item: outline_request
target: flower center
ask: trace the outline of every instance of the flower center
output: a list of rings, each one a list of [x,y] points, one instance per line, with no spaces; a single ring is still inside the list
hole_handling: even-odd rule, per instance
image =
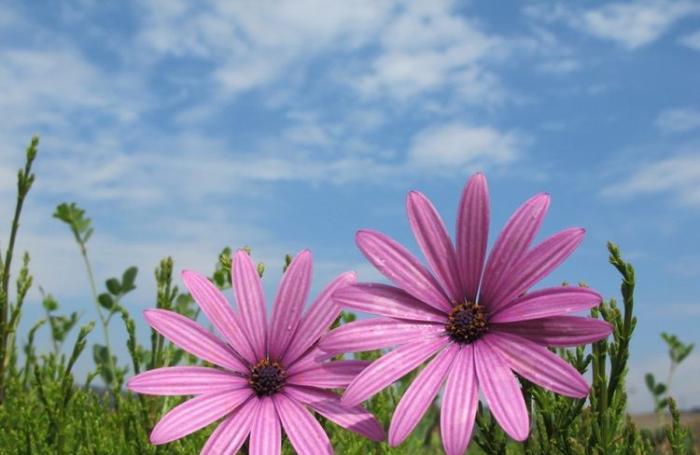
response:
[[[486,313],[483,307],[475,303],[467,301],[454,307],[449,314],[446,326],[446,331],[454,341],[464,344],[471,343],[483,335],[488,330]]]
[[[272,395],[279,391],[284,386],[287,374],[280,362],[270,360],[266,358],[257,363],[251,368],[250,373],[249,382],[252,388],[258,397]]]

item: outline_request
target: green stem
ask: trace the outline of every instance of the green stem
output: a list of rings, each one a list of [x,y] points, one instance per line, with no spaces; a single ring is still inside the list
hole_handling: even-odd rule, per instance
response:
[[[87,272],[94,303],[100,320],[104,335],[105,343],[107,349],[109,365],[114,378],[116,374],[116,366],[113,357],[108,328],[108,322],[102,312],[99,302],[94,276],[89,258],[87,254],[87,250],[84,243],[79,241],[80,250],[84,261]],[[117,391],[113,391],[116,395]]]
[[[4,261],[2,261],[2,280],[0,292],[0,404],[4,403],[5,385],[5,372],[7,357],[7,344],[9,305],[9,284],[11,265],[17,235],[19,227],[19,222],[22,209],[24,202],[33,182],[34,177],[31,173],[31,169],[33,161],[36,155],[36,148],[38,144],[38,136],[32,138],[29,148],[27,150],[27,158],[25,164],[24,169],[20,171],[18,178],[18,188],[17,199],[11,229],[10,237]]]
[[[677,364],[676,362],[672,360],[671,363],[668,374],[667,378],[666,387],[666,394],[669,398],[671,395],[671,386],[673,375],[675,371]]]

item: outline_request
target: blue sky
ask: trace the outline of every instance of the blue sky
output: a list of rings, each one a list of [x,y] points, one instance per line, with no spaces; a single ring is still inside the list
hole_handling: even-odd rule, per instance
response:
[[[665,350],[658,333],[667,330],[697,344],[700,319],[700,80],[700,3],[687,1],[636,1],[623,3],[423,2],[328,2],[305,0],[292,3],[205,1],[98,2],[94,1],[1,2],[0,6],[0,215],[7,221],[12,210],[15,174],[30,134],[42,135],[36,187],[26,208],[20,247],[32,251],[35,281],[57,297],[65,310],[83,310],[83,322],[95,317],[78,253],[66,228],[50,217],[55,205],[72,200],[86,208],[97,229],[89,247],[100,281],[134,264],[140,267],[139,288],[126,303],[136,312],[154,305],[153,269],[161,257],[172,254],[178,267],[210,271],[221,247],[251,245],[255,259],[267,263],[266,291],[272,298],[284,254],[310,247],[314,253],[316,291],[336,273],[353,268],[366,280],[379,279],[354,247],[353,234],[361,226],[382,230],[417,251],[404,212],[404,196],[409,189],[420,189],[434,201],[452,230],[457,202],[466,177],[479,169],[487,173],[492,197],[492,240],[511,212],[534,192],[551,192],[553,203],[540,238],[570,226],[586,226],[588,233],[582,248],[546,282],[584,281],[608,296],[617,295],[618,278],[606,261],[605,240],[615,240],[638,269],[638,334],[633,345],[630,385],[633,410],[651,407],[641,379],[646,370],[665,376]],[[684,406],[700,405],[700,391],[692,379],[700,375],[700,357],[696,352],[678,371],[676,389]],[[28,302],[23,328],[42,315],[36,289]],[[113,337],[121,337],[122,326],[114,324]],[[90,366],[89,356],[83,356],[82,372]]]

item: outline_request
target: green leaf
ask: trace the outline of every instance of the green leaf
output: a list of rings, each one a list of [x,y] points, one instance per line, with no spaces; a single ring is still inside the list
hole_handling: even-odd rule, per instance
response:
[[[653,393],[655,388],[655,381],[654,376],[650,373],[645,374],[645,379],[646,385],[649,390],[649,391]]]
[[[681,351],[678,357],[678,363],[681,363],[692,351],[694,347],[694,343],[685,346],[684,347]]]
[[[58,219],[64,223],[68,224],[77,242],[84,246],[92,235],[93,231],[90,218],[85,217],[85,211],[77,206],[76,203],[61,203],[56,208],[53,217]]]
[[[659,396],[665,393],[667,389],[666,385],[662,383],[657,383],[654,389],[654,394],[657,396]]]
[[[138,270],[136,266],[131,266],[123,273],[122,280],[122,289],[124,293],[128,292],[135,289],[135,281],[137,274]]]
[[[291,263],[293,259],[293,258],[290,254],[286,254],[284,260],[283,269],[283,273],[286,272]]]
[[[114,306],[114,301],[111,295],[107,293],[103,293],[98,296],[98,303],[104,308],[108,310],[111,310]]]
[[[114,295],[118,295],[120,294],[122,290],[122,286],[120,282],[115,278],[111,278],[106,281],[106,286],[109,292]]]
[[[667,407],[669,403],[669,399],[667,398],[665,398],[660,401],[659,402],[657,406],[657,410],[661,410]]]
[[[215,284],[218,288],[223,288],[226,283],[226,281],[225,272],[222,270],[218,270],[214,272],[213,276],[213,280]]]
[[[105,383],[109,385],[113,383],[114,379],[114,373],[112,370],[110,361],[109,356],[109,351],[107,347],[96,343],[93,347],[93,359],[95,363],[99,367],[101,375]]]
[[[45,308],[47,312],[51,312],[54,311],[58,309],[58,303],[55,298],[51,295],[50,294],[45,296],[42,302],[43,307]]]

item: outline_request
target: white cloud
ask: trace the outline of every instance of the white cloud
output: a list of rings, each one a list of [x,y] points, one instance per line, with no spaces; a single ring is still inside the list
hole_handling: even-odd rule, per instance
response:
[[[646,164],[640,166],[625,179],[618,183],[613,184],[603,189],[602,194],[609,197],[627,197],[647,194],[670,193],[682,204],[690,206],[700,207],[700,153],[686,153]]]
[[[700,30],[684,36],[678,41],[683,45],[695,50],[700,51]]]
[[[546,61],[538,65],[537,68],[538,70],[546,73],[561,74],[566,74],[570,73],[579,69],[581,65],[579,61],[573,58],[566,58],[558,60],[552,60]]]
[[[153,0],[146,7],[145,23],[139,40],[157,55],[188,56],[213,61],[218,65],[213,73],[214,78],[229,95],[260,87],[287,76],[297,63],[310,60],[325,50],[349,50],[354,49],[372,39],[393,7],[393,2],[373,2],[369,1],[332,3],[316,0],[305,0],[296,2],[260,3],[255,4],[214,0],[203,3],[176,2]]]
[[[455,123],[432,127],[420,132],[413,138],[409,153],[409,164],[417,168],[442,172],[461,172],[465,168],[473,169],[487,165],[508,163],[517,159],[523,140],[519,135],[513,132],[501,132],[491,127],[475,126],[462,123]]]
[[[102,131],[87,139],[73,133],[58,133],[43,137],[35,171],[41,176],[36,189],[46,198],[104,202],[139,211],[147,217],[153,207],[163,211],[169,207],[210,209],[212,204],[202,204],[207,200],[234,197],[250,200],[272,190],[270,185],[282,182],[302,182],[308,185],[343,185],[361,181],[377,183],[408,175],[439,175],[463,173],[465,169],[503,167],[522,157],[526,142],[522,134],[511,131],[502,131],[490,126],[453,123],[432,126],[419,131],[410,139],[407,152],[397,153],[349,136],[336,125],[303,120],[300,126],[282,130],[274,137],[261,139],[252,150],[240,150],[232,142],[191,132],[165,136],[148,131],[133,131],[131,136],[120,129]],[[0,175],[6,175],[8,183],[0,188],[6,198],[14,188],[13,182],[17,163],[0,162]],[[20,157],[19,149],[12,157]]]
[[[4,123],[9,121],[15,126],[21,126],[32,123],[54,123],[63,121],[59,112],[80,108],[98,108],[104,104],[103,100],[96,95],[95,84],[97,79],[96,70],[74,51],[64,49],[47,51],[9,50],[0,51],[0,58],[3,62],[0,72],[0,85],[13,88],[3,94],[0,110]]]
[[[3,127],[18,127],[34,124],[49,124],[53,126],[66,126],[66,115],[81,110],[92,110],[93,115],[111,115],[119,121],[134,121],[144,107],[146,97],[141,89],[140,82],[123,73],[117,75],[105,73],[93,65],[76,50],[68,46],[59,46],[39,50],[31,49],[10,49],[0,50],[0,58],[3,62],[0,72],[0,85],[13,88],[4,92],[0,106],[0,115],[3,119]]]
[[[700,110],[692,108],[676,108],[665,110],[659,114],[655,122],[656,127],[662,131],[668,133],[676,133],[685,132],[700,128]]]
[[[658,39],[664,34],[678,21],[688,16],[700,13],[700,5],[695,2],[684,0],[638,0],[629,2],[608,3],[601,7],[585,10],[577,10],[565,4],[558,4],[548,7],[527,7],[525,13],[529,16],[545,22],[563,22],[572,27],[598,38],[612,41],[627,49],[633,50],[652,43]]]
[[[698,13],[700,9],[698,3],[683,1],[639,1],[632,3],[619,3],[609,4],[597,9],[591,10],[584,13],[581,26],[588,32],[600,38],[612,40],[629,49],[634,49],[648,44],[656,40],[663,34],[678,20],[688,15]]]
[[[673,314],[678,315],[682,317],[696,317],[700,316],[700,301],[693,303],[672,303],[669,305],[667,314]],[[700,276],[700,270],[696,270],[692,276]],[[696,263],[693,265],[697,265],[697,261]]]
[[[337,82],[351,85],[366,98],[389,96],[402,100],[433,90],[452,90],[468,103],[493,104],[503,101],[504,91],[495,75],[487,67],[487,62],[503,59],[509,45],[502,39],[485,33],[478,24],[455,12],[455,2],[445,0],[429,2],[370,1],[331,3],[315,0],[276,3],[250,4],[212,0],[196,6],[187,2],[168,2],[153,0],[145,8],[144,27],[138,38],[150,55],[195,58],[214,64],[209,76],[226,95],[233,95],[271,85],[283,80],[287,88],[298,85],[307,78],[307,63],[320,56],[343,55],[334,69]]]
[[[487,34],[467,18],[453,14],[454,4],[446,1],[432,2],[416,2],[404,4],[400,12],[385,27],[381,36],[380,52],[372,62],[369,70],[353,76],[353,85],[363,95],[371,98],[389,95],[399,99],[404,100],[429,91],[450,88],[463,95],[463,100],[479,104],[488,104],[502,100],[502,90],[495,76],[486,67],[486,61],[502,58],[506,45],[500,38]]]

